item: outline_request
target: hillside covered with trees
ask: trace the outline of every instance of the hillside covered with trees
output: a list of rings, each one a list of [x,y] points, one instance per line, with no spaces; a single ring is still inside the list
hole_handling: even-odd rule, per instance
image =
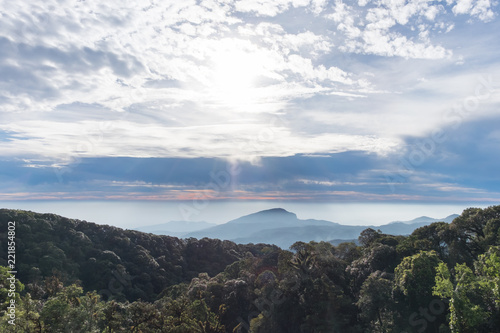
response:
[[[451,223],[437,222],[418,229],[408,236],[392,236],[373,229],[365,229],[359,238],[359,246],[353,243],[343,243],[336,246],[326,242],[297,242],[288,250],[264,244],[239,245],[232,242],[209,239],[179,239],[167,236],[160,236],[75,220],[53,215],[11,210],[0,210],[0,247],[7,248],[7,221],[16,221],[17,301],[16,327],[9,325],[6,318],[8,268],[0,268],[1,332],[284,332],[500,332],[500,205],[484,209],[472,208],[466,210]],[[0,266],[6,266],[6,252],[2,251]]]

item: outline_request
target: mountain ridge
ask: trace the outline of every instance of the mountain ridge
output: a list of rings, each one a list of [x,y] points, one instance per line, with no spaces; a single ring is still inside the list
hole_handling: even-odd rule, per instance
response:
[[[150,233],[158,235],[167,235],[177,237],[181,237],[188,232],[192,232],[209,228],[217,225],[218,224],[202,221],[171,221],[159,224],[149,225],[132,229],[138,231]]]
[[[458,214],[452,214],[442,219],[437,219],[426,216],[421,216],[411,220],[407,221],[393,221],[387,224],[394,224],[398,223],[411,224],[426,222],[441,222],[439,221],[451,223],[455,218],[459,216]]]
[[[253,213],[231,220],[225,223],[249,223],[248,220],[251,219],[260,217],[264,217],[264,218],[272,216],[275,217],[280,217],[289,216],[287,217],[298,219],[296,214],[288,211],[282,208],[271,208],[273,209],[269,209],[260,211]],[[253,220],[251,220],[250,223],[253,223]]]
[[[30,211],[1,208],[0,213],[0,244],[7,245],[2,241],[7,239],[8,221],[14,221],[16,226],[16,253],[18,278],[27,283],[33,283],[54,275],[54,270],[61,273],[59,277],[66,283],[73,283],[78,281],[85,290],[105,291],[102,295],[109,296],[110,288],[114,298],[131,301],[139,299],[152,301],[168,286],[189,282],[203,272],[213,276],[223,271],[229,265],[250,254],[255,257],[264,256],[263,249],[274,249],[268,244],[243,245],[228,241],[216,239],[181,239],[165,235],[158,235],[70,218],[50,213],[38,213]],[[8,266],[7,251],[1,251],[0,256],[0,266]],[[112,281],[118,282],[118,287],[108,287]]]
[[[255,243],[264,243],[277,245],[283,248],[287,248],[297,241],[329,241],[333,239],[351,241],[358,238],[360,233],[367,228],[378,229],[387,234],[402,235],[407,235],[417,228],[436,222],[445,222],[449,223],[459,215],[453,214],[441,219],[437,219],[426,216],[421,216],[409,221],[394,221],[380,226],[368,225],[345,225],[331,221],[311,219],[299,219],[296,214],[281,208],[272,208],[245,215],[227,222],[210,227],[185,233],[170,234],[168,235],[184,238],[195,238],[200,239],[206,237],[227,240],[242,244]],[[143,231],[148,226],[136,230]]]

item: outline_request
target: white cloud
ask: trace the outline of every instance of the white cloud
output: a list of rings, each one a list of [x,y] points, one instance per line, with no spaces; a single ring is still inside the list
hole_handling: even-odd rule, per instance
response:
[[[259,16],[264,16],[273,17],[286,11],[290,8],[306,8],[317,16],[326,8],[328,1],[326,0],[237,0],[234,4],[236,10],[240,12],[253,13]]]
[[[448,1],[447,3],[428,0],[416,0],[404,1],[382,0],[374,2],[370,1],[358,1],[358,7],[337,0],[333,7],[333,12],[324,16],[337,23],[337,29],[344,34],[345,39],[338,46],[347,52],[370,54],[385,56],[399,56],[407,58],[437,59],[450,57],[454,52],[441,45],[433,44],[434,37],[441,33],[448,33],[454,28],[453,17],[449,14],[466,14],[484,21],[490,21],[495,17],[490,0],[473,1],[469,0]],[[418,35],[410,31],[420,30]],[[439,30],[432,28],[440,26]]]
[[[465,14],[469,12],[472,8],[472,4],[473,0],[458,0],[456,5],[453,8],[453,12],[456,14]]]
[[[274,16],[285,11],[289,8],[290,4],[290,0],[274,0],[270,1],[266,0],[241,0],[235,2],[235,10],[242,12],[252,12],[258,15],[265,16]]]
[[[328,0],[311,0],[312,8],[313,13],[317,15],[318,15],[325,9],[328,4]]]
[[[394,33],[389,33],[382,29],[373,29],[371,30],[366,30],[360,34],[361,41],[354,41],[341,48],[348,52],[372,54],[391,57],[396,56],[405,58],[422,59],[440,59],[452,56],[450,51],[441,46],[435,46],[424,43],[415,42],[402,35]],[[426,36],[426,31],[420,33],[420,36]]]
[[[323,81],[328,80],[341,83],[348,84],[352,84],[353,82],[348,76],[348,74],[340,69],[335,67],[331,67],[327,68],[322,65],[315,67],[312,63],[311,59],[307,59],[296,55],[292,55],[288,57],[287,65],[289,69],[294,73],[300,74],[300,75],[308,80],[316,80]]]
[[[453,13],[457,15],[458,14],[467,14],[478,17],[481,21],[489,21],[493,19],[495,15],[491,8],[493,4],[488,0],[458,0],[454,2],[457,4],[452,8]]]
[[[335,1],[333,13],[326,15],[327,18],[331,18],[333,20],[337,23],[343,22],[344,20],[349,19],[352,15],[352,7],[347,6],[343,1]]]
[[[378,102],[376,95],[385,91],[391,109],[396,103],[413,102],[412,110],[428,104],[406,96],[400,98],[393,92],[408,84],[413,87],[417,80],[402,80],[396,89],[385,77],[395,64],[388,65],[376,74],[370,73],[380,59],[372,56],[408,58],[408,63],[400,68],[398,74],[411,70],[412,59],[440,60],[443,66],[453,53],[440,34],[455,28],[454,15],[468,15],[481,20],[491,20],[493,13],[490,1],[437,3],[430,1],[388,1],[327,4],[326,0],[214,1],[78,2],[48,0],[29,2],[1,2],[0,33],[0,128],[18,133],[18,139],[4,143],[1,153],[5,155],[38,154],[60,159],[69,154],[84,154],[75,148],[85,137],[86,132],[99,131],[102,124],[112,123],[115,128],[102,134],[103,142],[84,155],[169,156],[214,156],[245,155],[238,147],[265,129],[267,116],[281,114],[289,123],[276,131],[277,139],[272,143],[260,145],[251,155],[280,156],[301,153],[333,152],[354,149],[381,152],[399,143],[398,138],[408,126],[420,133],[428,126],[411,117],[414,123],[404,126],[400,117],[378,105],[365,120],[354,115],[344,116],[337,108],[349,108],[348,104],[360,99]],[[316,132],[325,116],[314,104],[311,111],[303,107],[321,99],[336,112],[331,112],[345,127]],[[385,136],[369,127],[381,117],[388,123],[382,127],[391,134]],[[294,118],[297,108],[305,114],[323,114],[311,119]],[[293,130],[303,123],[311,127],[297,133]],[[432,83],[432,71],[420,73]],[[251,119],[248,124],[242,124],[242,119]],[[374,136],[378,148],[373,149]],[[449,84],[445,78],[440,84]]]
[[[111,122],[86,121],[77,123],[66,123],[63,127],[59,122],[43,121],[26,121],[13,125],[1,125],[0,129],[16,133],[20,138],[31,136],[32,140],[14,140],[4,144],[0,149],[1,156],[15,156],[21,148],[27,156],[33,157],[41,154],[54,160],[53,164],[75,163],[79,158],[98,156],[170,157],[214,157],[238,159],[251,161],[263,156],[291,156],[297,154],[334,153],[352,150],[360,150],[384,154],[395,148],[396,141],[368,136],[327,133],[318,135],[297,134],[280,125],[278,121],[270,121],[266,128],[260,123],[222,123],[211,125],[202,125],[171,127],[133,122],[126,120],[119,120]]]
[[[444,10],[445,9],[441,6],[429,6],[424,15],[425,15],[426,19],[430,21],[434,21],[438,14]]]

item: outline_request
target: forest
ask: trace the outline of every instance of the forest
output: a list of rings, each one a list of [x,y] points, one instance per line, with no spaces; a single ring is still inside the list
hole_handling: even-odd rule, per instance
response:
[[[470,207],[450,223],[438,222],[417,229],[409,236],[393,236],[368,227],[359,235],[359,246],[354,243],[297,242],[287,249],[265,244],[241,244],[213,239],[182,239],[145,233],[70,219],[55,215],[4,209],[0,210],[0,332],[173,332],[177,333],[254,332],[300,333],[311,332],[500,332],[500,205],[483,209]],[[10,275],[7,265],[8,221],[16,222],[16,325],[9,324],[8,314]]]

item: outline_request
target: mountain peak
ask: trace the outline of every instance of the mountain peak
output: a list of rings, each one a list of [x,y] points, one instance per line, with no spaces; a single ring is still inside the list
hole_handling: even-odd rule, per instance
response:
[[[267,223],[272,221],[277,223],[281,221],[297,221],[297,216],[293,213],[286,210],[282,208],[271,208],[273,209],[264,210],[241,217],[237,219],[227,222],[230,223]]]
[[[273,208],[271,209],[263,210],[246,216],[272,216],[273,218],[280,217],[297,219],[297,218],[296,214],[288,211],[282,208]]]
[[[286,210],[282,208],[271,208],[273,209],[263,210],[256,213],[283,213],[294,214]]]
[[[450,223],[452,222],[454,218],[460,216],[456,214],[452,214],[444,218],[439,219],[433,218],[426,216],[422,216],[409,221],[395,221],[388,224],[397,224],[397,223],[401,224],[405,224],[409,225],[419,223],[430,223],[428,224],[435,222],[445,222]]]

